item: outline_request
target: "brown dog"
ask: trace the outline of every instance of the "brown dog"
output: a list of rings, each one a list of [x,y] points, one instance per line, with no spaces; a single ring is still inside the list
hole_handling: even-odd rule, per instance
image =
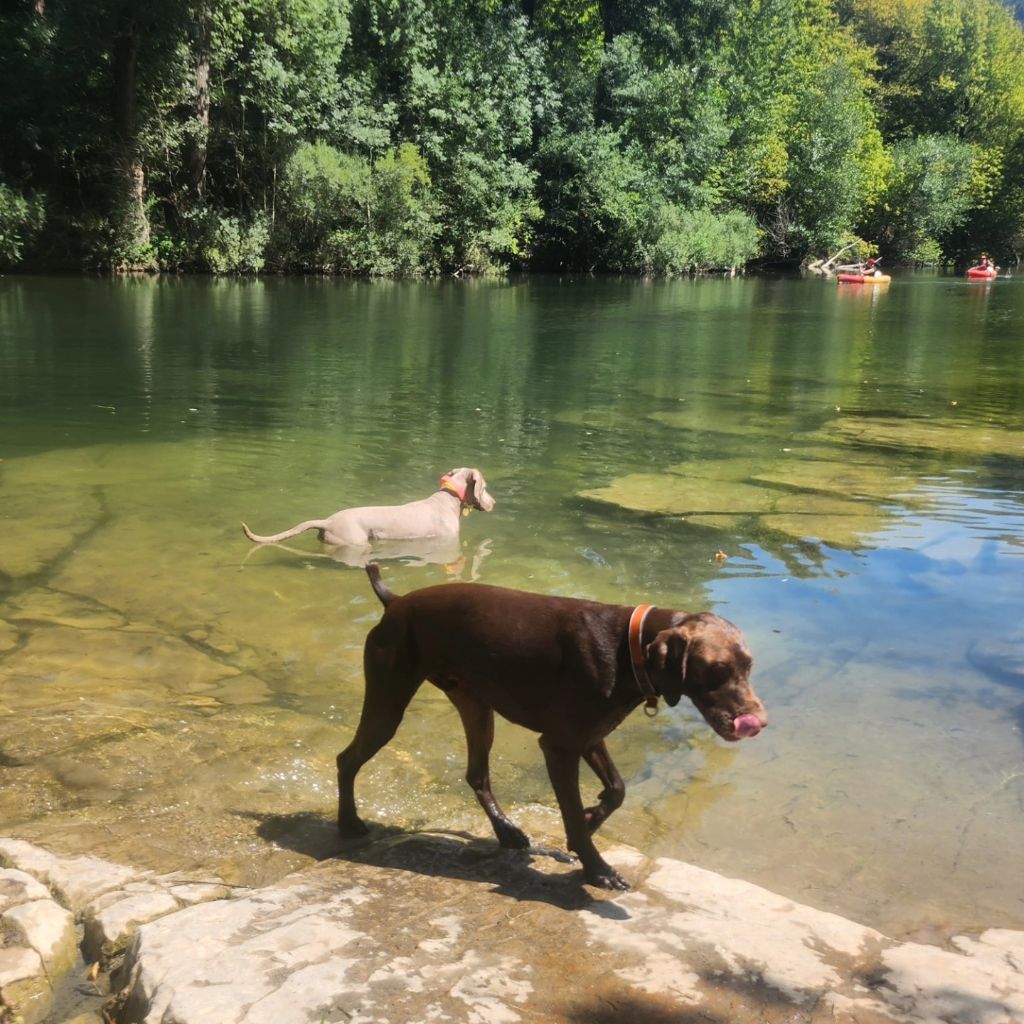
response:
[[[503,847],[528,848],[530,839],[502,812],[491,791],[488,760],[494,733],[494,712],[537,733],[564,823],[568,848],[579,856],[587,883],[611,890],[629,886],[600,856],[590,836],[623,801],[625,788],[605,746],[605,737],[644,700],[653,708],[661,696],[672,707],[686,695],[723,740],[734,741],[757,734],[767,723],[764,707],[750,686],[751,656],[737,627],[713,614],[616,605],[539,595],[480,584],[448,584],[425,588],[398,598],[380,582],[380,568],[372,563],[366,567],[372,586],[386,608],[382,621],[369,632],[364,649],[366,692],[355,739],[338,757],[339,831],[348,838],[368,831],[355,810],[354,779],[361,767],[392,738],[415,691],[427,679],[444,691],[461,715],[468,746],[467,778]],[[604,786],[595,806],[584,808],[579,789],[579,763],[582,756]]]

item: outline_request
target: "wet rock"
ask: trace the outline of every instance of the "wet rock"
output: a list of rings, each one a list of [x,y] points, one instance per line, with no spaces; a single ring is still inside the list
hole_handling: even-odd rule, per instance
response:
[[[619,904],[631,908],[628,915],[584,917],[593,942],[624,948],[640,954],[639,963],[617,968],[616,974],[646,991],[688,998],[699,996],[704,969],[689,973],[679,971],[679,950],[702,951],[709,960],[719,960],[717,969],[739,977],[755,971],[762,983],[796,1005],[817,1001],[821,994],[843,990],[853,965],[887,942],[880,933],[840,917],[804,906],[743,881],[730,879],[677,861],[661,858],[643,884],[644,898],[628,897]]]
[[[69,626],[79,629],[110,629],[126,625],[126,619],[119,611],[107,607],[87,597],[55,591],[48,588],[37,588],[29,591],[22,597],[11,603],[11,619],[16,622],[23,621]]]
[[[1024,941],[1023,933],[967,941],[959,952],[894,943],[878,932],[739,882],[666,859],[651,863],[634,851],[616,850],[610,859],[638,885],[635,891],[614,898],[582,889],[574,866],[528,854],[480,853],[481,844],[422,834],[364,844],[355,860],[327,863],[225,904],[204,904],[141,927],[128,954],[128,982],[120,1021],[144,1023],[222,1021],[226,1024],[287,1024],[319,1020],[600,1021],[614,1005],[617,1019],[676,1019],[688,1013],[738,1024],[756,1021],[931,1024],[940,1019],[975,1024],[1012,1024],[1024,1010],[1024,972],[1005,953]]]
[[[6,945],[0,948],[0,1021],[6,1022],[10,1019],[21,1024],[34,1024],[45,1016],[51,1006],[51,989],[41,959],[36,951],[26,947]]]
[[[19,635],[17,628],[7,621],[0,619],[0,654],[12,649],[17,645]]]
[[[82,951],[90,962],[112,957],[123,949],[140,924],[177,912],[181,907],[207,900],[222,900],[238,892],[218,881],[181,874],[158,876],[91,857],[61,858],[46,850],[20,840],[1,839],[0,859],[18,866],[0,868],[0,1020],[6,1023],[10,1014],[20,1024],[33,1024],[54,1012],[54,993],[59,993],[74,966],[79,963],[79,937],[75,914],[64,908],[58,900],[74,907],[85,923]],[[82,1021],[99,1021],[97,1015],[85,1013]]]
[[[634,473],[614,480],[604,487],[581,492],[581,498],[634,511],[684,517],[691,524],[734,531],[743,517],[755,518],[761,527],[802,540],[813,539],[838,547],[858,547],[866,536],[883,529],[888,516],[877,504],[899,494],[904,505],[915,499],[902,494],[911,483],[875,461],[838,461],[822,458],[802,458],[787,454],[769,467],[743,459],[700,460],[668,466],[663,473]]]
[[[971,457],[986,458],[996,454],[1020,458],[1024,453],[1024,432],[994,424],[958,423],[949,420],[933,421],[922,419],[844,416],[832,422],[827,429],[833,434],[837,432],[847,440],[874,446],[882,446],[897,449],[925,449],[931,452],[950,452]]]
[[[48,889],[27,872],[12,868],[0,869],[0,913],[27,901],[46,898],[50,895]]]
[[[25,471],[36,459],[10,460],[4,464],[3,512],[4,528],[0,533],[0,573],[13,578],[30,576],[57,562],[77,541],[102,520],[103,509],[91,482],[64,481],[59,485],[44,481],[30,482]]]
[[[31,875],[60,893],[73,912],[83,909],[87,903],[103,892],[119,888],[139,876],[142,872],[93,857],[61,858],[35,845],[16,839],[0,839],[0,858],[23,872]]]
[[[132,882],[117,890],[105,893],[85,907],[83,951],[87,962],[106,961],[122,951],[140,925],[163,917],[186,906],[229,898],[241,891],[218,881],[201,881],[179,875],[151,876],[143,881]]]
[[[139,925],[155,920],[180,908],[178,901],[167,892],[155,888],[151,891],[133,894],[112,900],[101,909],[90,909],[86,919],[83,947],[84,956],[91,962],[108,959],[120,951]]]
[[[956,936],[954,943],[960,951],[954,952],[910,942],[885,950],[881,958],[887,984],[899,992],[911,992],[917,1009],[924,1020],[944,1021],[993,1022],[1015,1024],[1024,1019],[1024,933],[1001,930],[985,931],[977,940]]]
[[[802,513],[797,514],[761,516],[760,522],[763,527],[800,540],[816,540],[837,548],[857,548],[863,545],[871,535],[877,533],[884,523],[879,516],[863,515],[832,515],[824,516]]]
[[[896,473],[891,465],[847,461],[846,452],[842,451],[842,459],[785,459],[768,468],[760,467],[753,475],[754,481],[840,496],[859,495],[881,500],[912,489],[914,482],[910,477]]]
[[[68,914],[49,900],[49,890],[30,874],[13,868],[0,869],[0,1021],[6,1021],[4,1007],[17,1008],[23,1019],[29,1021],[41,1019],[50,1007],[50,987],[47,976],[51,967],[60,968],[59,957],[53,957],[47,965],[39,952],[63,948],[62,935],[45,928],[42,916],[35,908],[41,905],[51,906],[57,914]],[[71,946],[73,955],[74,933],[72,920]]]
[[[167,693],[180,694],[210,687],[227,678],[239,674],[237,670],[211,658],[169,635],[154,631],[108,630],[85,630],[56,626],[52,629],[36,630],[24,646],[8,657],[5,668],[9,681],[5,686],[5,703],[19,711],[54,703],[59,699],[77,700],[81,695],[92,701],[104,695],[118,696],[120,706],[150,707],[155,688],[163,703],[168,699]]]
[[[739,481],[683,476],[672,473],[632,473],[616,479],[604,487],[582,492],[581,497],[595,501],[613,504],[630,510],[671,515],[706,514],[710,513],[753,514],[771,511],[778,496],[770,489]]]
[[[224,705],[240,705],[264,703],[270,699],[270,690],[265,681],[249,674],[244,674],[218,682],[208,689],[202,691],[202,695],[207,696]]]
[[[67,972],[77,955],[77,933],[74,916],[52,899],[48,888],[27,871],[10,867],[0,869],[0,1021],[8,1021],[4,1009],[19,1015],[13,1019],[29,1024],[42,1019],[50,1009],[52,1001],[52,981]]]
[[[970,643],[967,653],[967,659],[972,666],[982,673],[992,682],[1024,693],[1024,632],[1017,630],[1012,637],[980,637]]]
[[[597,1022],[614,1020],[727,1020],[732,1024],[1015,1024],[1024,1018],[1024,933],[1001,929],[953,939],[948,948],[893,941],[877,931],[742,882],[668,859],[653,861],[622,847],[607,856],[636,886],[629,894],[606,894],[583,888],[577,866],[543,851],[501,852],[490,842],[448,835],[398,834],[355,845],[348,853],[257,890],[235,893],[216,883],[176,875],[139,877],[92,898],[90,914],[113,934],[135,933],[116,979],[123,987],[114,1015],[123,1024],[308,1024],[310,1020],[519,1022],[548,1021]],[[37,894],[24,866],[77,883],[80,894],[97,883],[96,865],[63,861],[24,843],[4,839],[0,848],[18,867],[0,873],[0,890],[13,899]],[[2,996],[32,1023],[41,1018],[43,962],[33,948],[13,946],[0,950]],[[106,877],[128,877],[132,871],[108,864]],[[182,910],[176,898],[213,898]]]
[[[49,977],[58,977],[65,973],[76,959],[78,942],[74,915],[48,897],[22,903],[5,912],[1,918],[6,933],[14,938],[14,943],[37,951]]]

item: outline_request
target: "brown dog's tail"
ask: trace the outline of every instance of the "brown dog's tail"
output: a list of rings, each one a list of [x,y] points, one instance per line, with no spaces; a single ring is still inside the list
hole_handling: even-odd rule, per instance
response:
[[[384,606],[386,607],[391,603],[399,597],[385,586],[381,581],[380,566],[374,562],[369,562],[365,567],[369,579],[374,591]]]

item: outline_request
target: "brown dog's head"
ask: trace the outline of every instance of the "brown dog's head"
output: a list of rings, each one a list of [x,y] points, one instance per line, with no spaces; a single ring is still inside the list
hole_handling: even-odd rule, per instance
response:
[[[749,680],[753,660],[741,633],[732,623],[712,613],[678,614],[672,626],[659,632],[645,648],[645,660],[652,680],[668,704],[674,707],[682,696],[687,696],[718,735],[730,742],[754,736],[767,724],[767,716],[763,705],[753,690]]]
[[[462,501],[464,507],[469,507],[484,511],[491,511],[495,505],[495,501],[488,491],[486,482],[481,472],[474,468],[462,467],[451,470],[444,476],[458,486],[464,489],[464,494]]]

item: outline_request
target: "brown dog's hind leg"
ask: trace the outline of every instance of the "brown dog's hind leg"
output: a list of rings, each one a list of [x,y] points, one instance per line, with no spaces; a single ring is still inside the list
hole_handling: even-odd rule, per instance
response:
[[[584,816],[589,831],[592,835],[615,810],[622,805],[625,794],[625,786],[609,754],[605,744],[602,739],[593,748],[584,752],[583,756],[589,766],[595,773],[604,788],[598,796],[598,804],[585,809]]]
[[[488,817],[501,847],[515,849],[527,849],[530,845],[529,837],[509,819],[498,804],[492,792],[489,774],[489,755],[494,739],[494,711],[456,688],[444,691],[459,713],[466,734],[467,750],[467,768],[466,779]]]
[[[556,746],[545,733],[540,738],[540,743],[564,823],[568,848],[579,857],[586,882],[601,888],[616,890],[628,890],[628,883],[601,856],[591,839],[579,790],[579,771],[580,753]]]
[[[352,838],[366,834],[368,829],[357,814],[354,793],[354,780],[361,767],[379,751],[394,735],[403,718],[406,708],[423,680],[403,673],[390,665],[381,664],[388,656],[368,645],[364,657],[364,669],[366,684],[361,718],[352,742],[337,756],[337,768],[339,792],[338,829],[343,837]]]

